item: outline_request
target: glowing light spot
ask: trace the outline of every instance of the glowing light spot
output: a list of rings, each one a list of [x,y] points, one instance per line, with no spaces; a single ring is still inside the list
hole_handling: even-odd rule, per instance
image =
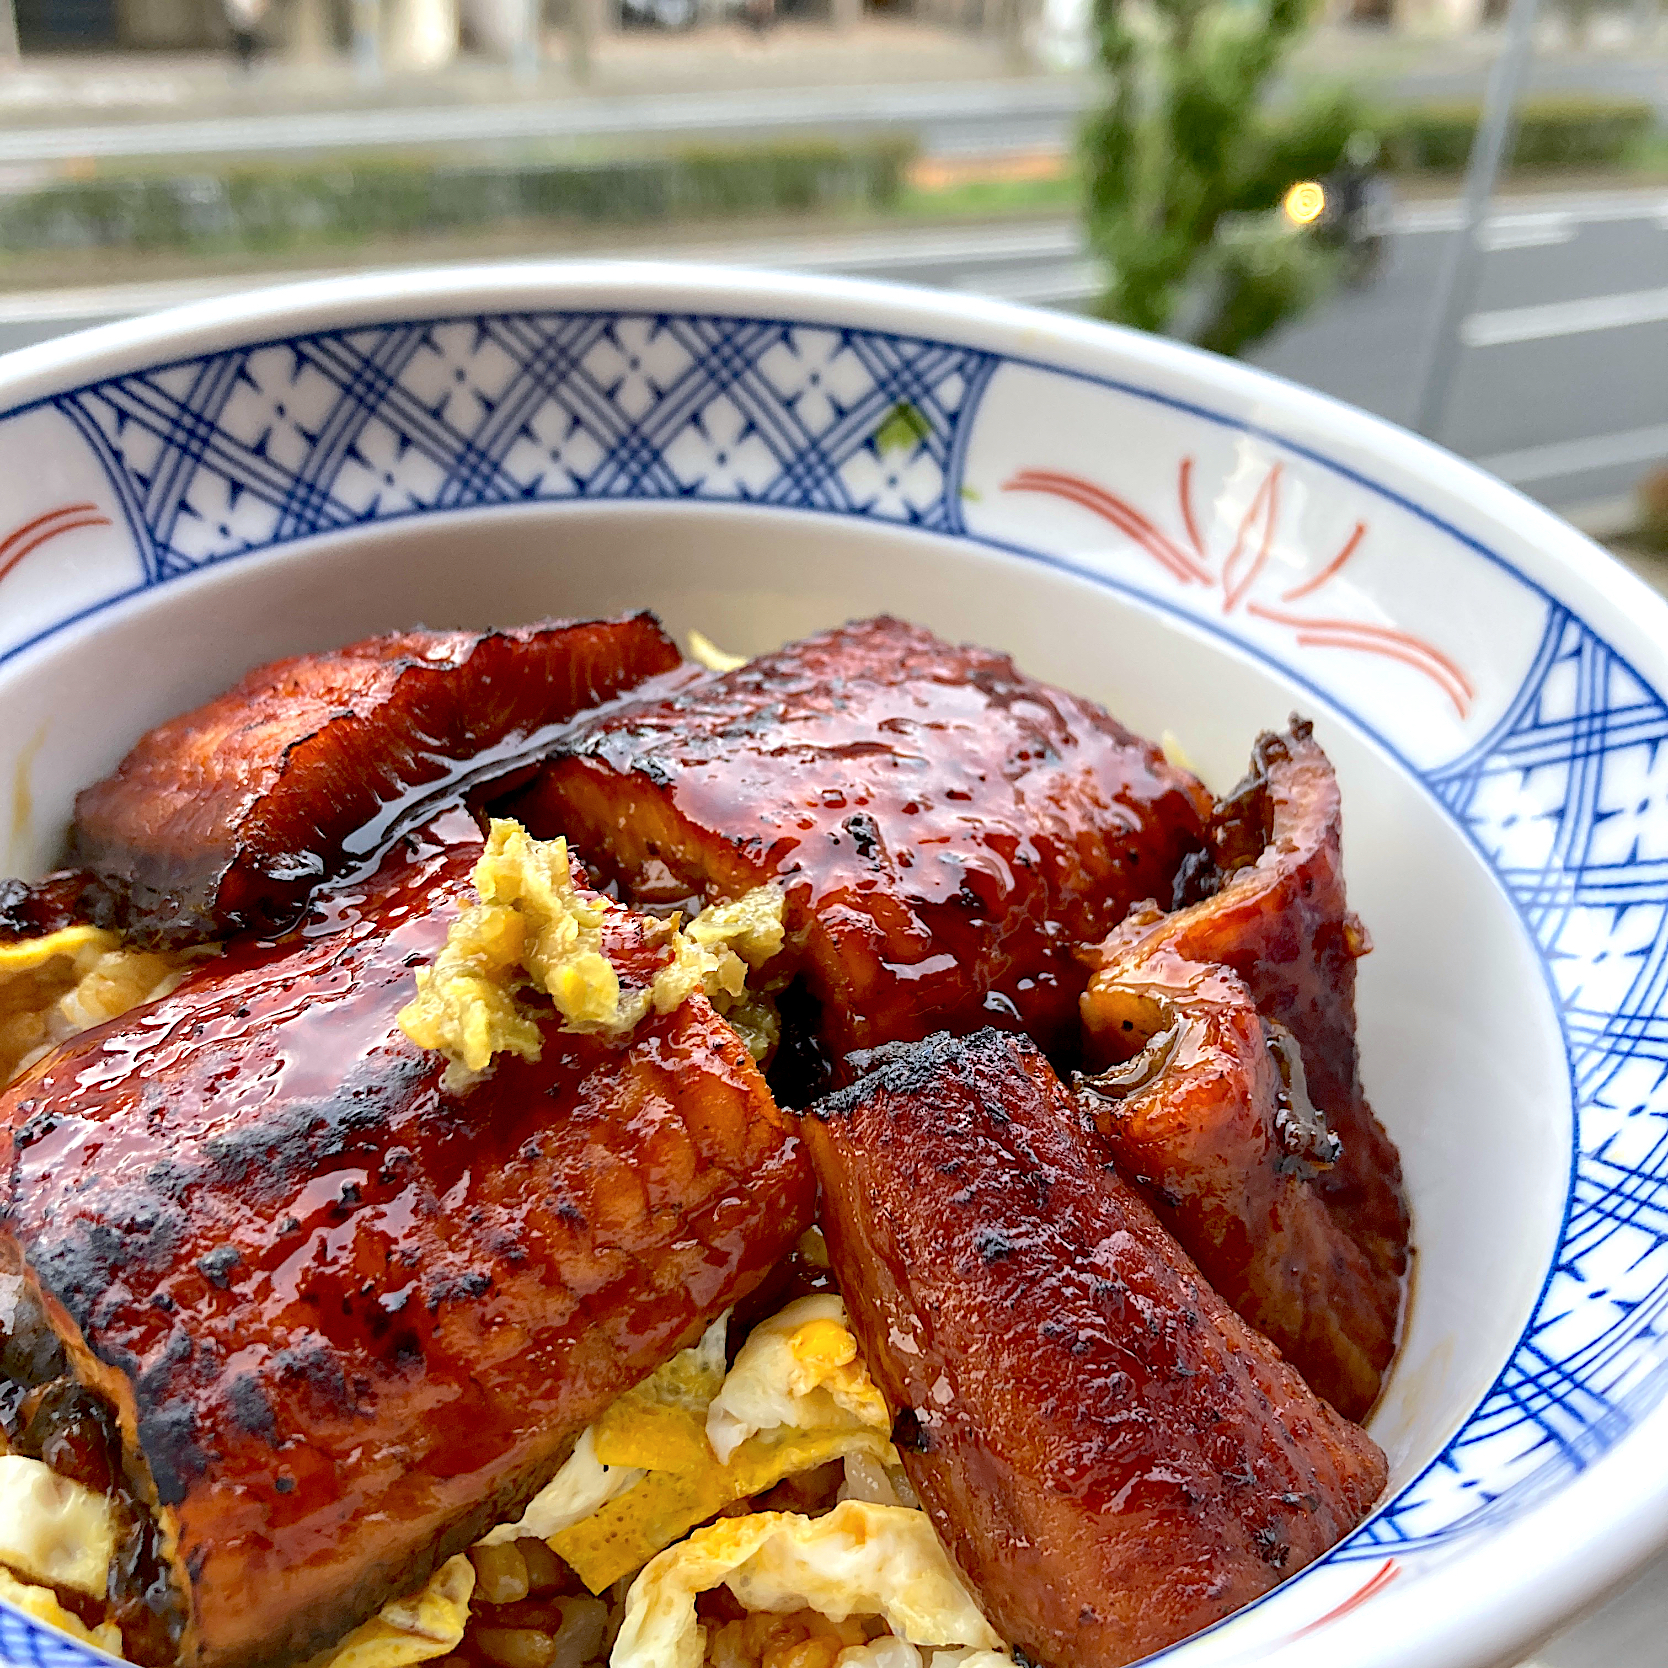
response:
[[[1295,183],[1289,188],[1283,200],[1282,207],[1286,217],[1296,226],[1307,226],[1316,221],[1326,208],[1326,196],[1324,188],[1318,181],[1307,180]]]

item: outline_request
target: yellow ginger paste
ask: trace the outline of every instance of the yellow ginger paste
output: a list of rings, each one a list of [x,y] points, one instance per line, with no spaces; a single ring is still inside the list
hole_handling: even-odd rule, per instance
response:
[[[478,902],[464,906],[432,968],[417,970],[418,996],[398,1015],[402,1029],[417,1046],[442,1052],[449,1060],[444,1086],[459,1093],[479,1079],[500,1051],[536,1062],[541,1052],[539,1021],[549,1013],[536,999],[546,997],[569,1031],[622,1035],[634,1029],[650,1012],[669,1013],[699,989],[728,1017],[757,1058],[775,1042],[775,1015],[747,990],[747,976],[778,954],[783,942],[783,894],[775,885],[755,889],[734,902],[709,907],[682,929],[674,918],[665,928],[673,956],[648,988],[623,992],[616,970],[602,951],[602,927],[611,906],[607,900],[575,887],[565,839],[535,840],[514,820],[495,819],[472,879]]]

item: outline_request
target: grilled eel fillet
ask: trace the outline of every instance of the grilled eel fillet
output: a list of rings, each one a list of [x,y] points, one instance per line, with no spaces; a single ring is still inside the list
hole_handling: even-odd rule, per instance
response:
[[[538,836],[565,832],[589,855],[605,851],[628,895],[643,903],[734,897],[770,879],[785,885],[788,930],[821,1013],[822,1042],[836,1063],[852,1048],[991,1024],[1027,1031],[1049,1050],[1076,1047],[1077,1001],[1087,979],[1072,946],[1100,939],[1137,899],[1168,897],[1184,858],[1203,855],[1205,790],[1094,704],[1023,676],[1006,655],[950,643],[886,616],[820,634],[669,694],[633,698],[578,725],[512,811]]]
[[[1309,724],[1294,719],[1287,732],[1259,737],[1248,776],[1214,814],[1211,833],[1215,870],[1208,896],[1167,916],[1145,911],[1119,927],[1084,959],[1095,969],[1129,968],[1169,951],[1186,962],[1224,965],[1242,980],[1259,1013],[1297,1040],[1308,1097],[1339,1141],[1337,1160],[1317,1173],[1309,1184],[1363,1254],[1371,1271],[1376,1319],[1359,1333],[1379,1373],[1391,1355],[1407,1265],[1410,1222],[1396,1147],[1373,1113],[1360,1082],[1355,1015],[1356,960],[1370,948],[1366,933],[1347,905],[1341,859],[1341,806],[1336,777]],[[1092,998],[1084,1009],[1092,1040],[1097,1029]],[[1110,1047],[1110,1033],[1102,1026],[1101,1046]]]
[[[761,1281],[812,1218],[811,1172],[744,1047],[699,995],[619,1040],[545,1030],[539,1063],[501,1056],[492,1075],[460,1098],[439,1090],[441,1059],[410,1044],[395,1024],[415,967],[435,956],[482,843],[472,820],[454,812],[419,846],[397,850],[370,883],[343,890],[302,935],[272,946],[246,941],[163,1000],[71,1042],[0,1096],[0,1265],[49,1319],[69,1380],[114,1417],[130,1514],[160,1529],[152,1565],[123,1574],[151,1591],[120,1593],[131,1626],[148,1603],[156,1624],[128,1641],[142,1659],[205,1668],[255,1668],[305,1659],[525,1504],[595,1414]],[[606,946],[627,988],[646,984],[669,954],[660,924],[615,907]]]
[[[109,777],[77,796],[71,859],[97,883],[78,907],[147,939],[177,942],[287,929],[298,918],[313,887],[345,867],[375,857],[407,805],[534,744],[540,732],[680,664],[679,652],[650,614],[587,622],[547,621],[503,631],[415,631],[372,638],[335,652],[299,657],[258,668],[216,700],[148,732]],[[41,924],[26,897],[10,900],[22,927]]]
[[[998,1633],[1051,1668],[1117,1668],[1192,1634],[1306,1565],[1360,1522],[1386,1483],[1385,1459],[1369,1437],[1335,1413],[1217,1295],[1077,1122],[1070,1096],[1028,1041],[990,1030],[879,1050],[854,1085],[820,1102],[802,1125],[823,1192],[822,1221],[835,1271],[872,1376],[900,1415],[894,1434],[911,1482]]]
[[[1242,980],[1225,967],[1188,962],[1163,943],[1145,947],[1141,930],[1160,918],[1155,911],[1133,913],[1124,929],[1133,948],[1105,960],[1082,999],[1088,1055],[1125,1062],[1075,1084],[1084,1121],[1225,1302],[1277,1346],[1313,1389],[1348,1418],[1362,1420],[1374,1402],[1395,1346],[1400,1282],[1384,1282],[1314,1188],[1314,1179],[1336,1160],[1339,1144],[1308,1100],[1300,1055],[1288,1033],[1260,1017]]]

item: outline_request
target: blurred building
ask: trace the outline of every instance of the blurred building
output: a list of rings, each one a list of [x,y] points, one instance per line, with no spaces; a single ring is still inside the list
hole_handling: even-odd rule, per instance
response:
[[[27,50],[66,50],[128,46],[146,48],[190,48],[223,45],[228,35],[221,0],[14,0],[20,46]]]
[[[38,51],[121,48],[186,50],[219,48],[229,40],[222,0],[13,0],[22,49]],[[519,29],[522,6],[541,0],[379,0],[389,47],[389,67],[432,68],[455,54],[460,37],[490,56],[502,56]],[[863,9],[979,28],[998,28],[1013,0],[776,0],[776,15],[840,20]],[[278,51],[297,46],[346,51],[351,40],[350,0],[269,0],[261,30]],[[567,0],[589,5],[603,28],[678,27],[741,10],[745,0]],[[564,0],[542,0],[549,9],[560,11]]]
[[[434,68],[455,56],[460,40],[493,57],[505,57],[522,26],[523,7],[532,3],[559,12],[565,4],[585,4],[601,28],[678,28],[745,10],[748,0],[379,0],[390,68]],[[21,46],[27,51],[122,47],[184,50],[218,48],[228,42],[223,0],[13,0]],[[1089,0],[774,0],[774,15],[850,22],[863,12],[908,16],[953,28],[996,34],[1011,30],[1016,7],[1037,18],[1046,37],[1044,58],[1060,63],[1081,62],[1086,53]],[[1324,15],[1332,22],[1412,26],[1423,31],[1469,30],[1502,14],[1507,0],[1323,0]],[[267,0],[261,33],[276,50],[347,51],[352,35],[351,0]]]

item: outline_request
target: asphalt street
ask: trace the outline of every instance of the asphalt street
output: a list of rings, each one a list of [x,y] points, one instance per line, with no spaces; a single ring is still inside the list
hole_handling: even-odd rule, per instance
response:
[[[1645,465],[1668,459],[1668,193],[1638,192],[1513,204],[1492,219],[1441,441],[1540,498],[1557,506],[1591,503],[1627,493]],[[1369,287],[1342,293],[1251,355],[1262,366],[1400,422],[1409,422],[1417,401],[1434,293],[1456,216],[1449,205],[1405,209],[1397,216],[1383,268]]]
[[[382,106],[306,112],[250,111],[228,116],[9,124],[0,134],[0,166],[139,157],[199,158],[408,146],[431,147],[691,136],[698,134],[909,131],[929,156],[992,155],[1067,147],[1091,95],[1087,78],[1057,75],[907,86],[756,88],[745,93],[653,93],[457,103],[413,110]],[[1655,55],[1543,60],[1530,68],[1530,91],[1586,92],[1647,98],[1668,115],[1668,59]],[[1488,67],[1473,56],[1453,68],[1369,76],[1374,95],[1393,102],[1426,97],[1454,98],[1480,95]]]
[[[1468,319],[1443,442],[1556,507],[1587,505],[1625,495],[1646,465],[1668,458],[1668,193],[1659,190],[1503,201],[1489,223],[1479,283]],[[1413,204],[1392,213],[1382,266],[1369,284],[1340,294],[1254,353],[1254,360],[1272,371],[1405,423],[1414,409],[1438,273],[1458,219],[1454,204]],[[1093,294],[1096,278],[1073,223],[1062,220],[874,231],[812,239],[655,248],[656,255],[729,261],[774,269],[833,272],[976,292],[1039,305],[1082,307]],[[272,280],[244,277],[0,294],[0,349],[10,349],[86,326]]]

